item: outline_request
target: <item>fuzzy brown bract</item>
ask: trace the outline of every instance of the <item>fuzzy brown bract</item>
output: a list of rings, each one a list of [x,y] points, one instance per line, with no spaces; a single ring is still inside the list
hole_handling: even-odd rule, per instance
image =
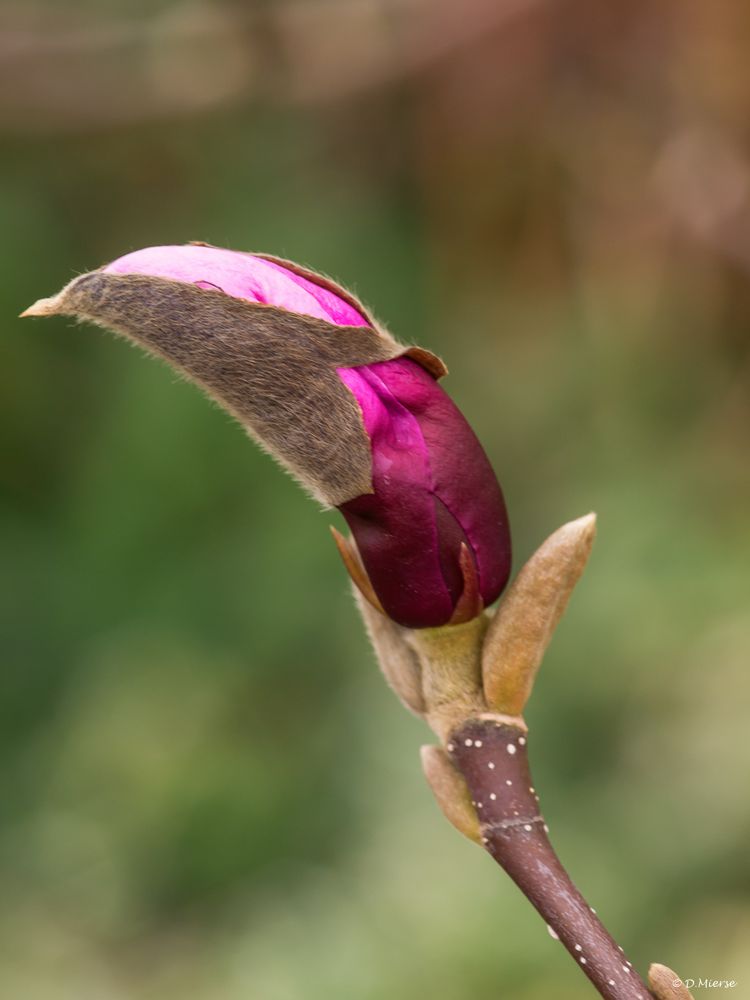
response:
[[[338,376],[335,368],[364,365],[409,353],[439,376],[445,370],[437,358],[418,348],[405,348],[385,332],[366,327],[343,326],[170,279],[95,271],[76,278],[58,295],[34,307],[38,313],[73,315],[112,330],[163,358],[193,380],[239,420],[256,441],[283,464],[321,503],[336,506],[372,490],[371,450],[357,402]]]

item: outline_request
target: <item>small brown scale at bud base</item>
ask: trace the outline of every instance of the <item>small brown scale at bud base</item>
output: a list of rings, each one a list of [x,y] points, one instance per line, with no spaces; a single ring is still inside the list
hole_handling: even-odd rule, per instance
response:
[[[649,1000],[651,994],[621,950],[573,884],[557,858],[547,836],[547,827],[541,814],[528,763],[527,733],[521,728],[491,720],[476,719],[468,722],[453,733],[446,746],[451,760],[464,777],[480,821],[482,844],[525,894],[583,971],[607,1000]]]

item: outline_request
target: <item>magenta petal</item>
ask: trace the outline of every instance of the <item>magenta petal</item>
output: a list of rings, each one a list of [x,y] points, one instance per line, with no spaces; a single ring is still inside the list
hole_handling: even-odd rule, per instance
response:
[[[415,417],[419,423],[430,457],[433,490],[459,523],[468,538],[477,563],[480,591],[486,605],[497,599],[510,574],[511,551],[508,517],[503,496],[493,469],[477,437],[459,409],[432,376],[410,359],[402,358],[370,366],[379,371],[384,383]]]
[[[219,290],[231,296],[274,306],[341,325],[354,326],[369,326],[368,321],[351,305],[329,290],[275,262],[249,254],[208,246],[190,244],[145,248],[121,257],[103,268],[105,272],[119,274],[138,274],[164,278],[195,284],[202,288]]]
[[[277,262],[256,257],[252,259],[259,264],[264,264],[271,270],[275,269],[280,274],[279,286],[289,278],[316,300],[324,314],[322,318],[338,325],[353,326],[370,326],[369,321],[359,313],[356,308],[325,287],[318,285],[301,275],[287,269]],[[282,302],[274,301],[269,304],[282,305]],[[292,311],[303,312],[298,307]]]
[[[387,614],[402,624],[418,627],[442,624],[450,618],[454,603],[441,571],[439,545],[433,501],[429,488],[429,457],[418,422],[379,380],[377,365],[337,370],[361,406],[366,430],[372,444],[374,493],[361,496],[344,504],[340,508],[352,531],[371,582]]]
[[[338,369],[340,376],[357,398],[372,446],[374,492],[342,505],[341,510],[350,525],[371,582],[388,615],[410,628],[441,625],[449,621],[464,585],[459,565],[461,543],[466,542],[476,562],[480,593],[486,605],[498,598],[510,572],[510,538],[503,496],[486,455],[462,414],[429,373],[407,357],[353,369]]]

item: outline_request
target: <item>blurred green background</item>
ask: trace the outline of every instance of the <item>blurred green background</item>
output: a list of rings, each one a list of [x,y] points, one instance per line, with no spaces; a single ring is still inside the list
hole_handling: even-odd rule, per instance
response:
[[[582,889],[641,969],[658,959],[688,976],[737,979],[732,997],[750,997],[749,777],[750,444],[750,9],[729,0],[602,5],[598,0],[442,0],[67,2],[4,3],[0,44],[1,394],[2,696],[0,702],[0,995],[14,1000],[444,1000],[578,998],[594,993],[527,903],[487,858],[443,821],[421,776],[416,748],[431,736],[386,690],[365,642],[327,526],[331,522],[197,390],[111,336],[64,321],[16,321],[18,311],[76,275],[136,247],[194,239],[293,257],[354,287],[398,336],[442,352],[452,369],[447,386],[477,429],[505,485],[518,564],[560,523],[595,508],[601,529],[590,566],[550,651],[527,715],[533,730],[532,761],[555,844]]]

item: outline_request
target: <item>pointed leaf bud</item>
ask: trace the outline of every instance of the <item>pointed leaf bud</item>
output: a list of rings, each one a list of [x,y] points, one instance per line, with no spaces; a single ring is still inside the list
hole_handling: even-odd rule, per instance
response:
[[[478,844],[482,843],[479,819],[471,801],[471,796],[465,781],[456,769],[444,749],[433,745],[424,745],[421,749],[421,757],[424,774],[439,806],[445,816],[456,829],[469,839]]]
[[[585,567],[592,547],[596,528],[596,515],[592,513],[564,525],[548,538],[521,569],[490,622],[483,648],[482,667],[485,694],[488,704],[494,711],[520,716],[531,693],[537,670],[554,631],[566,607],[571,594]]]
[[[654,963],[649,967],[648,982],[655,1000],[693,1000],[693,996],[684,983],[670,968],[660,964]]]
[[[510,539],[502,493],[483,450],[463,416],[436,382],[446,369],[430,351],[399,345],[347,291],[325,278],[288,261],[196,244],[141,249],[73,281],[55,297],[37,302],[24,315],[71,314],[114,330],[162,357],[199,384],[241,422],[249,432],[323,503],[339,507],[350,525],[361,563],[345,560],[368,599],[399,624],[416,628],[469,620],[500,594],[510,568]]]

